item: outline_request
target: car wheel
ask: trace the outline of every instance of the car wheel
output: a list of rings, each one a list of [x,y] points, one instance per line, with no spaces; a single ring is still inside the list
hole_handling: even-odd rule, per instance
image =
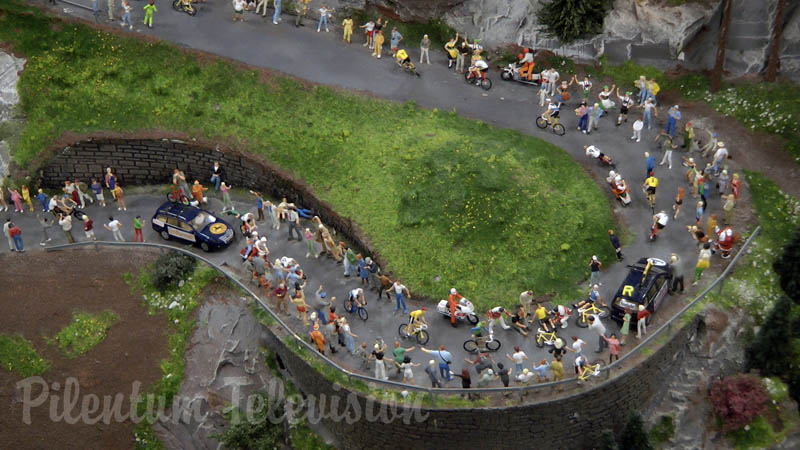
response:
[[[167,230],[163,230],[160,232],[160,236],[165,240],[169,240],[170,238],[170,236]]]
[[[208,252],[210,251],[210,247],[209,246],[206,242],[202,242],[200,246],[201,248],[204,252]]]

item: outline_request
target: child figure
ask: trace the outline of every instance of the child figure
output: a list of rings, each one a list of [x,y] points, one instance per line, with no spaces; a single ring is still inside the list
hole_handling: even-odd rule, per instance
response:
[[[353,30],[353,20],[349,14],[342,23],[343,29],[343,41],[347,42],[349,46],[351,43],[351,38]]]
[[[26,202],[31,212],[35,211],[34,210],[31,199],[29,188],[25,185],[24,184],[21,188],[21,192],[23,200]]]
[[[154,3],[156,0],[150,0],[148,4],[143,7],[144,12],[145,10],[144,24],[151,28],[152,28],[153,16],[157,9]]]

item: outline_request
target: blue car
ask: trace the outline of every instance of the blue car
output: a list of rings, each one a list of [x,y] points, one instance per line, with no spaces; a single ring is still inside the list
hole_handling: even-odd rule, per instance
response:
[[[611,307],[611,318],[621,324],[627,307],[634,313],[631,322],[631,326],[635,325],[637,308],[642,304],[652,315],[645,321],[649,324],[652,316],[662,303],[666,296],[668,288],[667,275],[669,271],[669,264],[659,258],[641,258],[634,264],[628,266],[630,271],[618,289]]]
[[[234,230],[230,225],[210,212],[193,206],[170,202],[165,202],[158,209],[152,219],[152,228],[166,240],[175,239],[197,245],[206,252],[216,249],[226,247],[234,238]]]

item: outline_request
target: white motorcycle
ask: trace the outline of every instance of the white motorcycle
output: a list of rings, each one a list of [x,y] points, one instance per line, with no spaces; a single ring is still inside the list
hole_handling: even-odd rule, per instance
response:
[[[455,313],[455,318],[460,321],[464,321],[465,320],[474,325],[478,323],[478,317],[475,313],[474,305],[466,298],[461,298],[456,308]],[[437,311],[449,319],[451,316],[448,300],[440,300],[437,306]]]
[[[501,78],[506,81],[515,81],[524,84],[528,85],[537,86],[540,84],[540,73],[533,73],[531,80],[528,80],[527,77],[522,77],[519,73],[520,68],[515,61],[514,63],[509,64],[506,68],[503,68],[501,74]]]

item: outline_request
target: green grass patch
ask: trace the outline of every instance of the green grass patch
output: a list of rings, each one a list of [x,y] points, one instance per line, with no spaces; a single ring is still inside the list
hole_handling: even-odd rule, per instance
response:
[[[138,275],[124,274],[123,276],[133,292],[140,293],[150,315],[164,313],[169,324],[168,357],[160,361],[161,377],[137,402],[137,411],[140,416],[144,414],[147,404],[147,395],[157,399],[156,405],[163,399],[163,405],[169,408],[182,383],[185,368],[184,359],[186,344],[196,326],[196,322],[191,319],[191,314],[198,305],[199,296],[204,287],[221,277],[216,270],[204,264],[196,267],[193,274],[187,278],[182,286],[162,291],[157,290],[151,283],[150,267],[143,267]],[[137,424],[135,430],[135,448],[152,450],[164,448],[153,431],[151,422],[146,418]]]
[[[764,416],[758,416],[748,425],[738,430],[728,433],[725,435],[731,442],[736,450],[760,449],[769,447],[778,442],[783,438],[784,434],[774,430]]]
[[[275,78],[269,85],[259,84],[260,72],[239,69],[226,62],[201,62],[170,45],[120,37],[76,24],[63,23],[38,13],[23,14],[1,5],[6,11],[0,18],[0,38],[29,59],[19,84],[22,110],[28,120],[12,158],[23,167],[33,163],[40,151],[65,132],[89,133],[107,130],[127,131],[160,129],[237,142],[240,149],[268,158],[306,181],[341,214],[359,223],[389,263],[386,269],[403,279],[413,292],[439,299],[456,285],[481,308],[515,303],[519,292],[532,288],[537,294],[554,293],[559,300],[572,300],[576,282],[587,277],[586,260],[594,253],[602,260],[614,260],[604,232],[613,225],[608,202],[601,190],[566,153],[556,147],[516,131],[500,129],[447,112],[418,109],[413,103],[399,104],[319,87],[308,88],[288,78]]]
[[[775,301],[782,294],[777,275],[772,268],[772,264],[793,235],[800,222],[797,212],[800,207],[798,200],[783,191],[772,181],[760,173],[745,171],[751,195],[754,210],[762,229],[761,235],[756,238],[750,248],[738,263],[733,274],[726,280],[721,294],[715,290],[706,297],[724,308],[740,307],[744,309],[760,323],[765,319]],[[748,234],[743,233],[743,240]]]
[[[675,435],[675,427],[673,415],[662,415],[657,423],[650,429],[649,434],[650,441],[655,444],[665,444]]]
[[[51,363],[47,360],[43,359],[36,351],[30,341],[19,335],[0,335],[0,367],[24,378],[43,374],[51,367]]]
[[[53,338],[47,340],[52,344],[58,346],[61,351],[69,358],[73,358],[86,353],[99,344],[105,339],[107,331],[120,317],[112,311],[107,310],[97,314],[78,312],[73,313],[71,322],[57,333]]]

